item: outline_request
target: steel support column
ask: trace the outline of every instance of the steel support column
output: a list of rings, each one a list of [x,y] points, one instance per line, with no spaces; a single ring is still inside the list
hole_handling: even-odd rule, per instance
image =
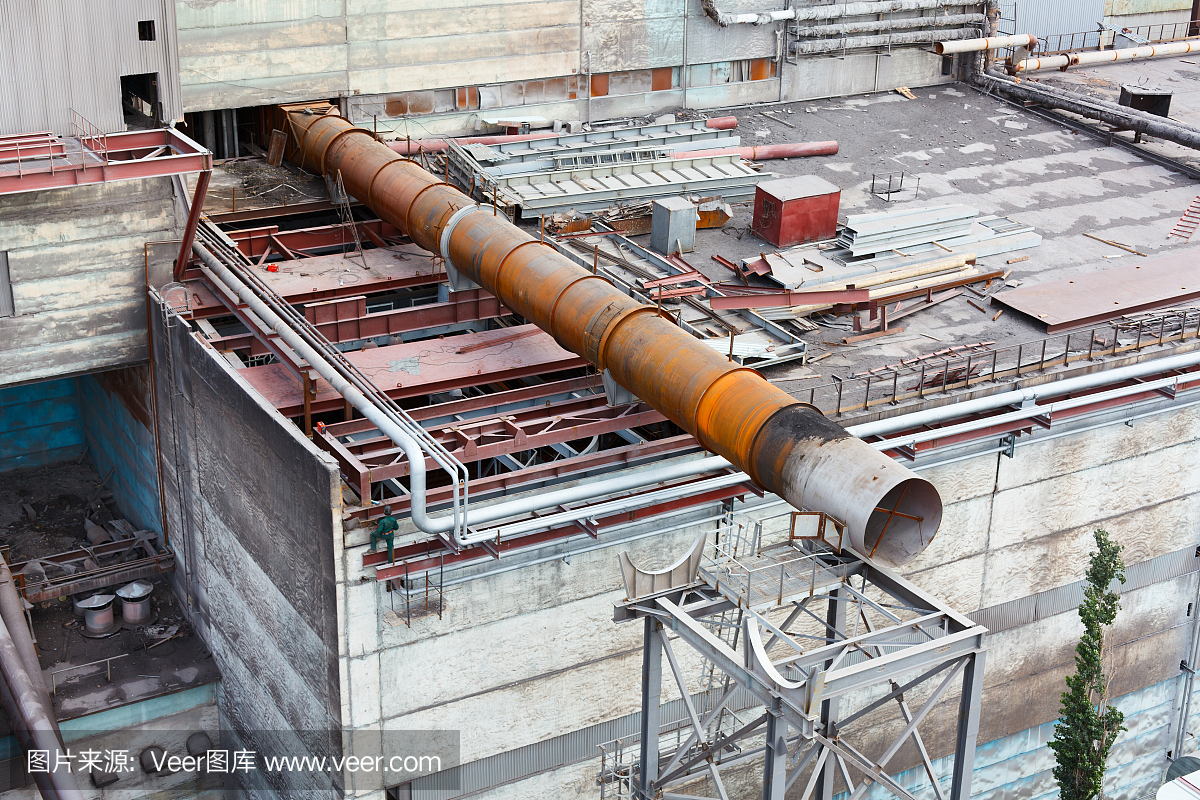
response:
[[[211,169],[202,171],[198,175],[197,185],[193,196],[180,251],[174,266],[174,280],[178,281],[182,279],[183,274],[192,255],[192,247],[200,216],[202,212],[211,175]]]
[[[639,794],[645,800],[652,800],[651,785],[658,773],[661,686],[662,680],[662,646],[660,638],[663,634],[662,624],[652,617],[646,617],[644,621],[644,635],[642,669],[642,705],[640,735],[640,762],[642,766],[639,779]]]
[[[784,800],[786,785],[787,747],[786,743],[788,726],[786,720],[780,714],[769,712],[767,716],[766,729],[766,752],[763,772],[764,778],[762,800]]]
[[[956,756],[954,760],[951,794],[951,798],[969,798],[981,712],[981,698],[985,652],[980,652],[970,655],[963,674],[956,742]]]
[[[826,615],[826,631],[831,643],[836,643],[838,635],[845,639],[846,621],[846,603],[842,602],[844,593],[837,589],[829,591],[828,605]],[[836,758],[827,758],[818,778],[815,796],[819,800],[829,800],[833,797],[838,767]],[[839,698],[833,698],[824,701],[821,708],[820,727],[821,732],[832,740],[837,740],[837,727],[839,716]],[[823,669],[829,670],[834,660],[830,659],[823,663]]]

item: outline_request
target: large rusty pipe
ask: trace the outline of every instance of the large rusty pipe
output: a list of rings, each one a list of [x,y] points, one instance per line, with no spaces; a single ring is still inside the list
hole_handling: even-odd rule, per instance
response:
[[[304,166],[320,174],[340,174],[348,192],[424,247],[498,297],[504,305],[554,336],[558,344],[610,372],[615,380],[696,438],[705,449],[723,456],[763,488],[778,494],[796,507],[826,512],[845,522],[850,541],[858,551],[891,564],[903,564],[917,555],[935,535],[943,509],[935,487],[777,388],[753,370],[730,363],[725,356],[695,340],[655,307],[642,305],[515,226],[376,141],[373,135],[337,116],[293,113]]]

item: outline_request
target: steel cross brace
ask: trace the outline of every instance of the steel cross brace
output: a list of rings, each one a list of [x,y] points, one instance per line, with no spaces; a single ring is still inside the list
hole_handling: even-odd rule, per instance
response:
[[[913,740],[937,800],[947,800],[918,727],[961,676],[963,685],[950,800],[967,800],[979,721],[984,629],[875,563],[865,559],[850,572],[862,576],[864,585],[853,589],[847,581],[821,597],[829,602],[829,620],[816,620],[831,627],[830,643],[804,653],[788,629],[808,608],[796,601],[783,624],[770,624],[753,612],[743,618],[741,653],[708,628],[718,620],[707,619],[734,605],[711,586],[694,585],[628,601],[617,607],[616,620],[640,617],[654,627],[658,653],[665,653],[688,709],[691,732],[661,770],[657,758],[643,774],[643,792],[662,792],[661,797],[687,797],[669,789],[710,773],[718,796],[725,797],[717,768],[722,765],[714,756],[767,724],[767,745],[727,760],[724,767],[765,753],[763,798],[777,800],[812,766],[802,799],[832,796],[834,779],[840,778],[853,800],[861,799],[875,782],[902,798],[917,799],[886,772],[887,765],[907,741]],[[732,682],[714,708],[702,717],[691,703],[667,630],[705,657]],[[895,702],[905,725],[878,758],[868,757],[843,737],[845,726]],[[730,734],[707,733],[735,687],[746,691],[766,708],[764,714]],[[888,693],[845,717],[837,718],[838,700],[848,693],[883,684]],[[904,692],[936,677],[939,683],[915,713],[905,702]],[[794,768],[788,763],[787,746],[790,727],[799,734]],[[867,583],[891,596],[889,600],[873,601],[866,596]],[[867,631],[854,636],[847,627],[861,615]],[[767,652],[786,643],[791,646],[783,658],[771,659]],[[866,611],[883,616],[887,627],[873,626]],[[920,616],[902,622],[896,611]],[[917,673],[917,677],[900,684],[893,679]],[[862,773],[856,784],[853,772]]]

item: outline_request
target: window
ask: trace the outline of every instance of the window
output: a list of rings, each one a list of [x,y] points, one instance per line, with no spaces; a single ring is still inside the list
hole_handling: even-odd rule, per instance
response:
[[[155,24],[153,20],[138,21],[138,28],[139,40],[144,41],[155,41]]]
[[[5,251],[0,251],[0,317],[8,317],[15,316],[15,310],[7,254]]]

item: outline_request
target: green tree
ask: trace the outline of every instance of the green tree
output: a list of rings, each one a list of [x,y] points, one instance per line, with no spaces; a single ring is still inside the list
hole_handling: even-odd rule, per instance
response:
[[[1089,800],[1102,796],[1106,761],[1116,737],[1124,730],[1122,713],[1107,703],[1108,681],[1104,673],[1105,630],[1113,621],[1119,609],[1119,592],[1109,591],[1113,581],[1125,582],[1125,566],[1121,556],[1121,546],[1114,542],[1106,531],[1099,529],[1094,532],[1097,550],[1092,554],[1086,576],[1085,599],[1078,611],[1086,631],[1076,648],[1076,673],[1066,678],[1068,691],[1062,693],[1060,715],[1053,740],[1047,744],[1055,753],[1057,764],[1053,771],[1062,800]]]

